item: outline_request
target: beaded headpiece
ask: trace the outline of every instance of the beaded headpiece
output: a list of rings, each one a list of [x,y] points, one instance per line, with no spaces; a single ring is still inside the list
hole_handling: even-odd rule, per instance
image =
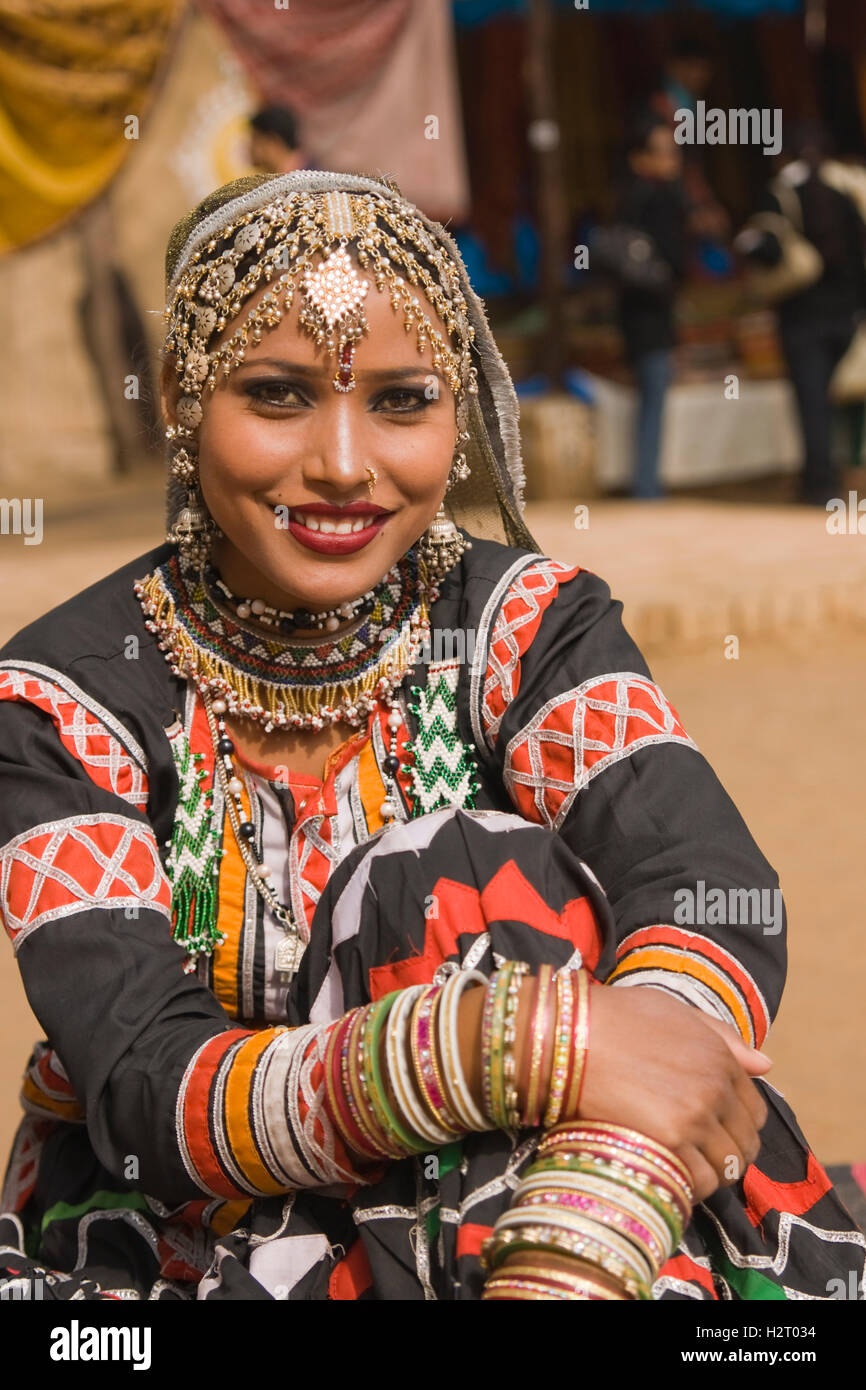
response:
[[[176,454],[168,501],[169,524],[176,528],[185,508],[184,464],[202,417],[202,395],[243,360],[248,345],[258,343],[299,297],[299,326],[335,357],[335,389],[352,390],[354,354],[367,328],[363,305],[371,283],[388,292],[392,306],[454,391],[472,471],[458,481],[448,499],[455,519],[475,534],[537,549],[522,520],[523,471],[520,458],[517,403],[509,375],[490,333],[481,303],[473,292],[456,246],[446,232],[403,198],[392,184],[368,177],[299,170],[278,177],[250,176],[215,191],[174,228],[165,258],[168,296],[166,350],[174,356],[181,390],[172,442]],[[265,285],[270,286],[229,335],[226,331],[240,316],[245,302]],[[418,297],[419,289],[436,314],[434,323]]]

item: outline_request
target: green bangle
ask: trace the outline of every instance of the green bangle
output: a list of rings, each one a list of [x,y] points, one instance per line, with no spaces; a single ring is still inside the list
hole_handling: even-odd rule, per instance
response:
[[[401,991],[394,991],[375,1003],[368,1017],[363,1039],[363,1065],[370,1100],[378,1121],[386,1134],[393,1134],[401,1146],[411,1154],[426,1152],[430,1147],[428,1143],[421,1142],[403,1126],[391,1107],[382,1075],[379,1054],[379,1042],[382,1029]]]

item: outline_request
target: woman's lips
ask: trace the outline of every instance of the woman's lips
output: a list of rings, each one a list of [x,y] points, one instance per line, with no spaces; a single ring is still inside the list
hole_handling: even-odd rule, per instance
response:
[[[311,511],[307,513],[291,511],[289,515],[288,529],[291,535],[308,549],[324,554],[341,555],[356,552],[370,543],[382,528],[390,513],[356,513],[340,516],[335,513],[329,515]]]

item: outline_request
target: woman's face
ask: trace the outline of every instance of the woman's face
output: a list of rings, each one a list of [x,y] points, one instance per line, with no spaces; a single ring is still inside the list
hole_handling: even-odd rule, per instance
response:
[[[214,542],[213,559],[228,586],[240,597],[258,597],[283,608],[325,609],[353,599],[371,589],[424,532],[443,498],[457,434],[454,397],[445,378],[418,352],[414,333],[405,332],[402,316],[372,282],[364,305],[370,332],[358,343],[354,366],[356,388],[344,394],[334,389],[335,355],[320,348],[297,325],[298,296],[279,324],[246,351],[244,362],[203,397],[204,414],[199,430],[199,472],[203,499],[225,538]],[[170,419],[176,384],[164,402]],[[419,293],[422,307],[435,324],[436,315]],[[371,495],[368,485],[370,468],[378,475]]]

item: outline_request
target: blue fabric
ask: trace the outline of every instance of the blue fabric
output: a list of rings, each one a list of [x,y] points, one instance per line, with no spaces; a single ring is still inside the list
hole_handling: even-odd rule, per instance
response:
[[[673,374],[673,354],[669,348],[651,351],[637,356],[634,365],[639,394],[635,444],[635,465],[632,491],[634,496],[646,499],[661,497],[662,491],[658,479],[659,454],[665,399]]]

